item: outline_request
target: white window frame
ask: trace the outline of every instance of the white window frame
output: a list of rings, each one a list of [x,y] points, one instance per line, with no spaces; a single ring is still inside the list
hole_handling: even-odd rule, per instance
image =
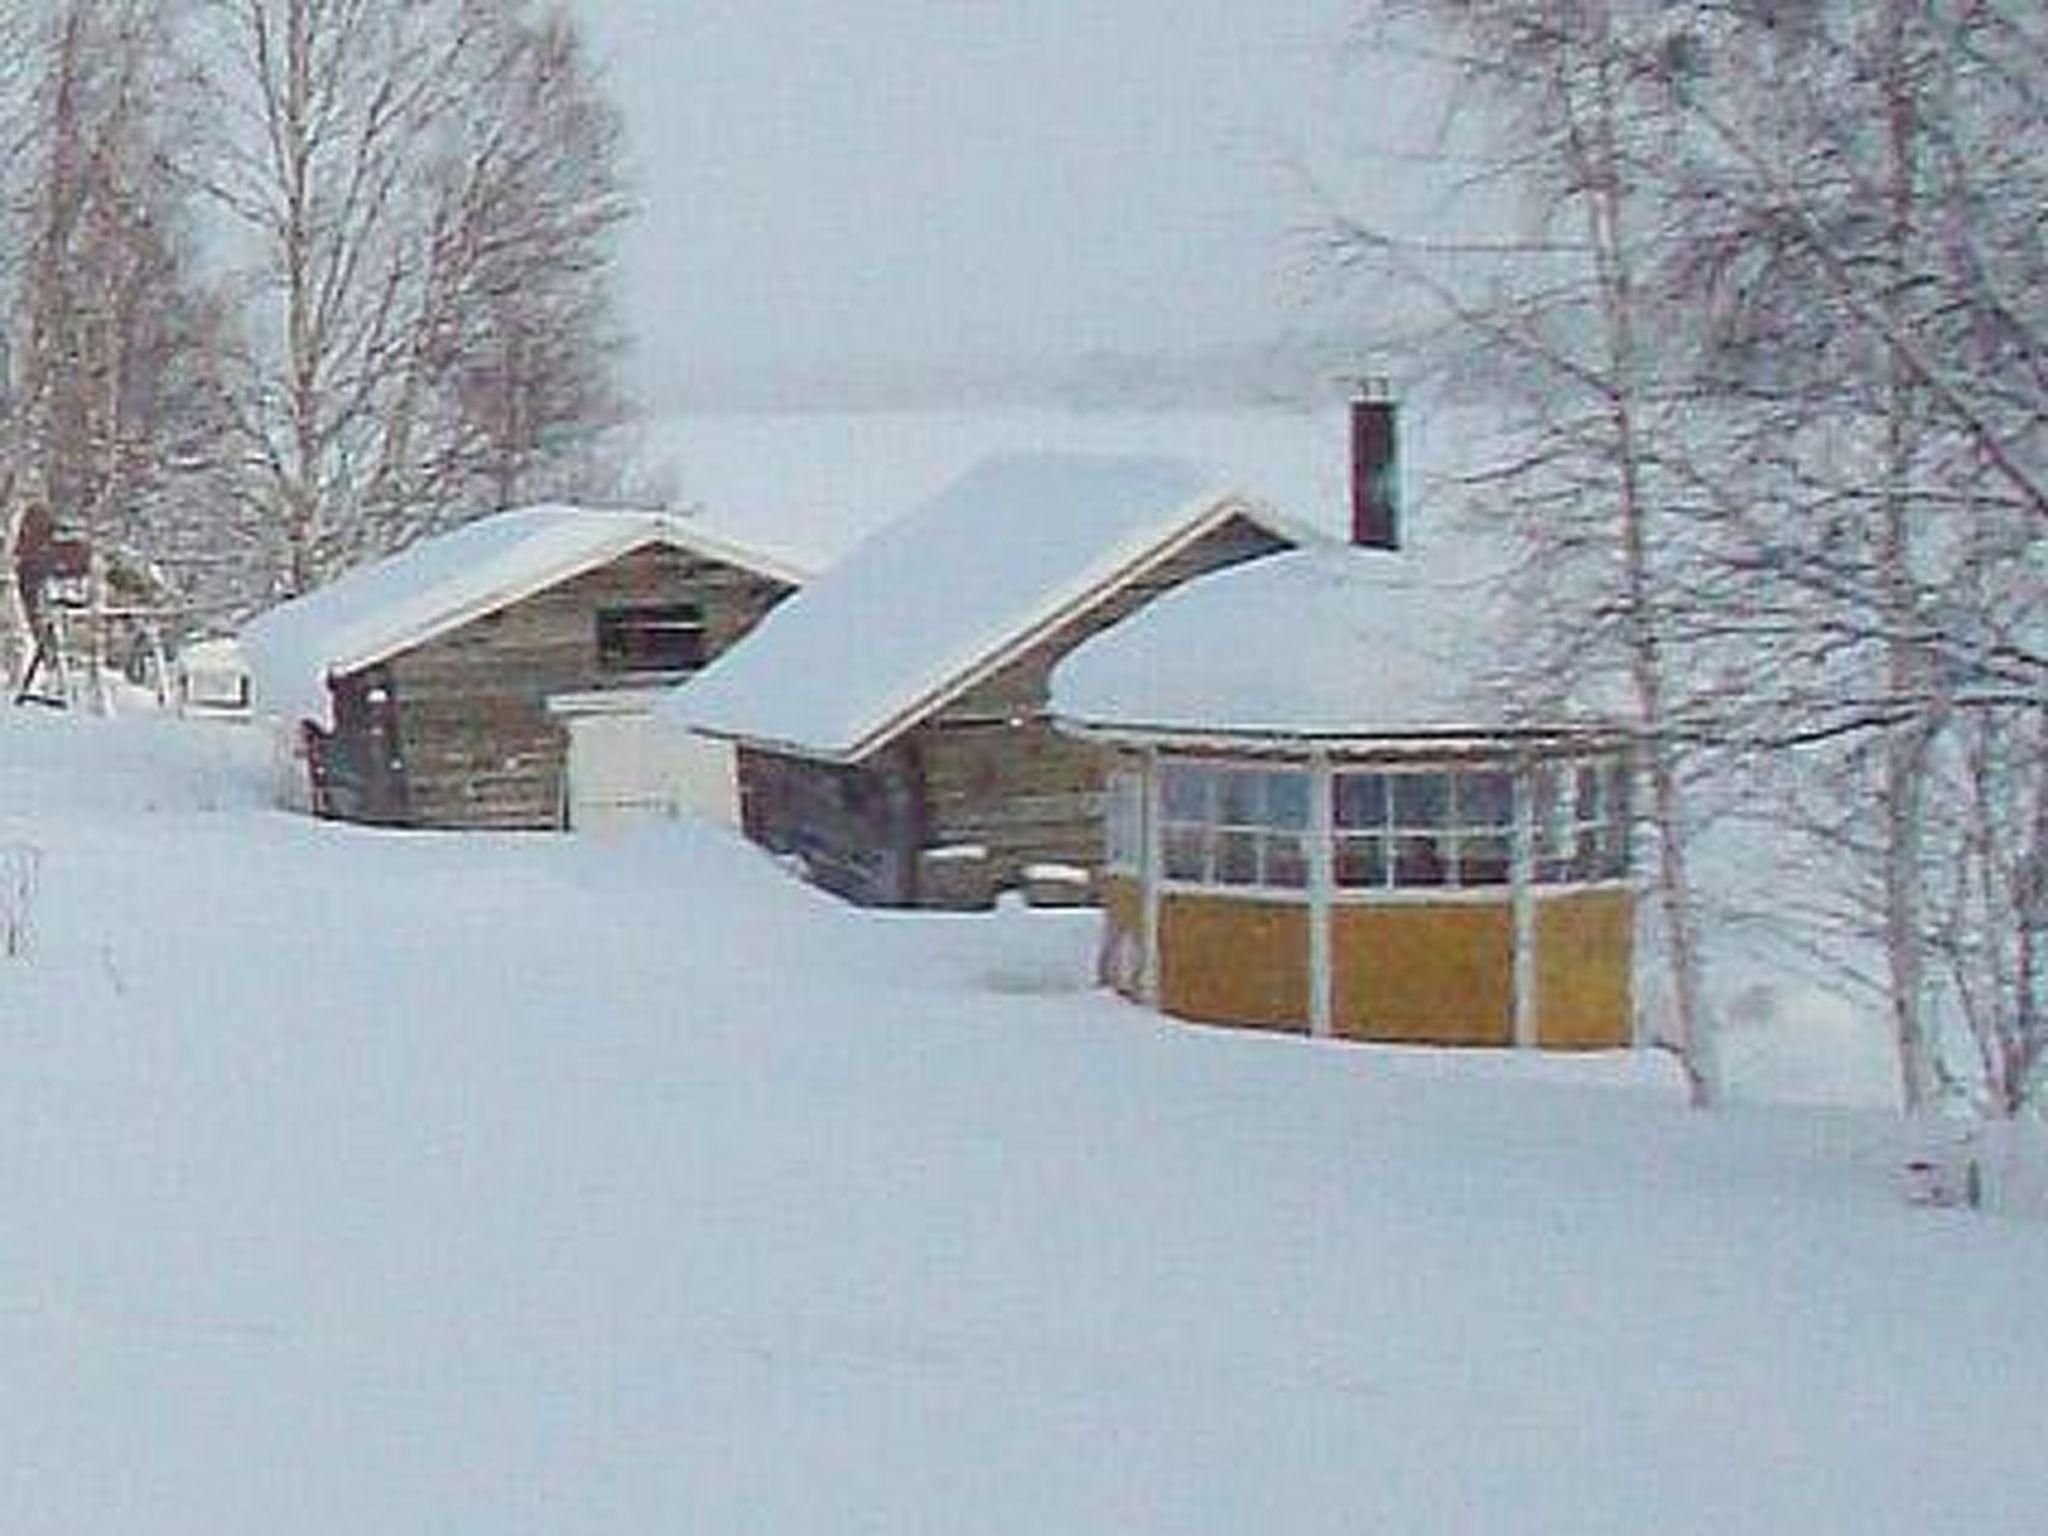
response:
[[[1312,860],[1310,842],[1314,821],[1315,780],[1306,764],[1178,756],[1158,761],[1158,823],[1161,884],[1178,891],[1199,891],[1295,902],[1308,900]],[[1258,807],[1251,816],[1226,819],[1225,781],[1230,775],[1259,780]],[[1226,839],[1250,839],[1254,866],[1251,879],[1230,879],[1221,874]],[[1203,775],[1202,805],[1191,815],[1173,803],[1179,797],[1171,780],[1182,773]],[[1294,780],[1301,786],[1299,820],[1276,814],[1273,793],[1275,781]],[[1273,880],[1276,852],[1293,844],[1298,880]],[[1199,873],[1189,873],[1187,861],[1176,857],[1192,844],[1199,847]]]
[[[1373,846],[1381,850],[1378,880],[1335,883],[1339,900],[1358,901],[1444,898],[1497,899],[1512,886],[1516,806],[1514,765],[1490,760],[1482,762],[1346,763],[1333,767],[1331,775],[1333,882],[1350,844]],[[1344,780],[1371,776],[1383,784],[1378,822],[1345,823],[1338,816],[1339,783]],[[1441,818],[1427,824],[1403,814],[1397,782],[1437,779],[1441,784]],[[1498,779],[1507,793],[1490,820],[1466,815],[1467,793],[1460,785],[1482,777]],[[1442,878],[1428,881],[1402,878],[1403,842],[1432,843],[1441,862]],[[1495,857],[1493,878],[1480,880],[1467,879],[1469,849],[1490,843]]]
[[[1539,887],[1588,887],[1628,882],[1632,873],[1632,765],[1624,754],[1610,752],[1541,759],[1532,766],[1533,883]],[[1571,787],[1568,796],[1556,793],[1561,782]]]
[[[1145,804],[1144,775],[1135,768],[1111,769],[1105,780],[1104,807],[1104,868],[1107,873],[1135,877],[1142,876],[1145,868]]]

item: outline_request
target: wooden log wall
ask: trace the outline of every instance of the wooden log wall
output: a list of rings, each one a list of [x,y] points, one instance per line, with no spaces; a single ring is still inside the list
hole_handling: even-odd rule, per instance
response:
[[[397,714],[411,824],[470,829],[545,829],[561,825],[567,734],[545,709],[548,698],[561,693],[648,684],[646,675],[602,671],[597,660],[597,615],[606,608],[694,603],[702,610],[707,661],[736,641],[791,589],[771,577],[652,543],[390,658],[386,666]]]
[[[1107,764],[1100,748],[1055,731],[1046,716],[1051,670],[1075,647],[1185,581],[1291,547],[1250,519],[1236,518],[1111,593],[972,690],[943,708],[909,734],[921,770],[926,845],[977,844],[987,847],[998,886],[1022,885],[1025,867],[1040,862],[1068,863],[1092,871],[1102,862],[1101,800]]]
[[[915,855],[920,843],[916,763],[902,747],[887,748],[863,765],[838,765],[742,745],[737,762],[743,828],[749,838],[772,851],[800,859],[811,881],[860,905],[904,906],[915,900]]]

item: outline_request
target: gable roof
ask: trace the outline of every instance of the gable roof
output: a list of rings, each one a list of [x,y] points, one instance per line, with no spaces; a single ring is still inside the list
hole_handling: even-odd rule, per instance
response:
[[[986,458],[926,504],[869,537],[818,580],[775,610],[748,638],[673,692],[662,707],[663,717],[702,732],[834,761],[859,761],[982,680],[1099,598],[1233,517],[1246,517],[1291,543],[1318,538],[1182,461],[1151,457],[1036,454]]]
[[[781,557],[750,549],[694,525],[688,517],[546,505],[498,513],[409,546],[386,558],[350,571],[323,587],[265,612],[240,635],[258,710],[290,720],[306,719],[331,725],[328,680],[395,655],[532,594],[650,544],[666,545],[797,585],[808,575]]]

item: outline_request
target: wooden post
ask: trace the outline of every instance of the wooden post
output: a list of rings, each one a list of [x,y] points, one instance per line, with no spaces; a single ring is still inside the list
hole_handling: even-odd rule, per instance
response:
[[[1160,1004],[1160,927],[1163,871],[1159,753],[1155,745],[1144,748],[1141,802],[1141,826],[1142,912],[1141,916],[1142,962],[1140,989],[1145,1004],[1156,1009]]]
[[[1535,761],[1525,752],[1516,758],[1513,782],[1513,830],[1511,868],[1512,916],[1512,984],[1513,1042],[1518,1049],[1534,1049],[1541,1041],[1536,965],[1537,929],[1535,907]]]
[[[1309,758],[1308,945],[1310,1032],[1313,1038],[1330,1038],[1334,1033],[1333,919],[1334,887],[1332,775],[1327,753],[1317,750]]]

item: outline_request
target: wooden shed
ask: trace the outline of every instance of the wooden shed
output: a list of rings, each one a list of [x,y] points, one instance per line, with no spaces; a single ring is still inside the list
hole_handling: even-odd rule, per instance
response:
[[[1075,871],[1084,884],[1099,861],[1103,752],[1051,729],[1045,714],[1050,669],[1077,644],[1189,578],[1319,539],[1178,460],[1104,455],[1017,455],[986,459],[921,507],[875,534],[765,622],[748,641],[675,692],[663,711],[695,731],[737,744],[742,823],[754,841],[798,859],[815,882],[862,904],[972,906],[1048,872]]]
[[[668,809],[670,793],[650,711],[660,692],[718,656],[795,589],[804,574],[776,555],[740,548],[678,516],[545,506],[500,513],[412,546],[261,616],[241,636],[258,711],[279,721],[290,739],[303,799],[317,815],[387,825],[479,829],[546,829]],[[571,777],[571,764],[589,762],[598,788]],[[620,763],[639,778],[621,785]]]
[[[1362,1040],[1488,1046],[1611,1047],[1631,1043],[1633,902],[1629,871],[1631,760],[1625,733],[1592,713],[1487,698],[1486,583],[1430,579],[1404,554],[1342,549],[1286,555],[1193,584],[1078,649],[1054,676],[1054,708],[1062,729],[1114,753],[1107,798],[1103,979],[1126,995],[1183,1018]]]

